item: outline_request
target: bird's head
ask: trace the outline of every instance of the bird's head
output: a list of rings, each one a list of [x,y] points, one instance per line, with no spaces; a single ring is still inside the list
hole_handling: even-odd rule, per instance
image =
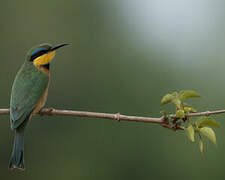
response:
[[[27,60],[31,62],[36,66],[46,65],[50,63],[54,57],[55,55],[56,50],[68,44],[65,44],[65,43],[52,46],[52,45],[45,43],[46,44],[41,44],[32,48],[31,49],[27,54]]]

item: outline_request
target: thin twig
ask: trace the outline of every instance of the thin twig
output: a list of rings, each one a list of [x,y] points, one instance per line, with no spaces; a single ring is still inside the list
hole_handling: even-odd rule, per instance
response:
[[[167,122],[168,118],[164,116],[157,118],[148,117],[132,116],[123,115],[119,113],[111,114],[113,113],[103,113],[95,112],[79,111],[67,110],[63,110],[51,108],[44,108],[46,109],[42,109],[39,113],[41,115],[52,115],[71,116],[83,117],[98,118],[108,119],[112,120],[121,121],[139,122],[152,123],[159,124],[166,128],[168,128],[174,130],[184,130],[180,127],[174,126],[169,125]],[[225,113],[225,110],[218,110],[216,111],[209,111],[193,113],[186,114],[186,117],[207,116],[212,115]],[[10,111],[9,109],[0,109],[0,115],[7,115],[11,112]],[[171,114],[167,116],[171,118],[176,118],[176,115],[172,114]]]
[[[46,109],[42,109],[39,113],[41,115],[52,115],[71,116],[86,117],[97,118],[101,118],[114,120],[119,121],[129,121],[140,122],[153,123],[160,124],[164,122],[164,118],[163,117],[159,118],[143,117],[133,116],[129,116],[123,115],[119,113],[114,114],[108,113],[91,112],[83,111],[64,110],[62,110],[51,108],[44,108]],[[10,113],[9,109],[0,109],[0,114],[4,114],[6,115]]]
[[[208,111],[202,112],[190,113],[186,114],[186,117],[193,117],[204,116],[208,116],[212,115],[221,114],[225,113],[225,110],[217,110],[215,111]],[[177,116],[175,114],[171,114],[170,116],[169,114],[170,118],[174,118]]]

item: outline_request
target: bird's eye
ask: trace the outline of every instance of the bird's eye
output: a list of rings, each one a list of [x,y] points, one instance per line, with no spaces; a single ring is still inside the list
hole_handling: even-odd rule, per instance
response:
[[[37,48],[39,49],[34,50],[31,55],[30,61],[32,61],[38,57],[48,52],[48,50],[41,48]]]

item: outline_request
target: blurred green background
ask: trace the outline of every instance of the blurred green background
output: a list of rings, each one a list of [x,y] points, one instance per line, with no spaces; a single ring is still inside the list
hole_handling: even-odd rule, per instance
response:
[[[70,46],[60,49],[51,67],[52,75],[48,101],[46,106],[65,109],[84,110],[102,112],[119,112],[123,114],[158,117],[160,109],[160,100],[163,95],[174,90],[191,89],[197,91],[203,98],[190,101],[199,111],[208,110],[225,109],[225,86],[224,82],[225,70],[225,1],[195,0],[137,0],[123,1],[115,0],[111,1],[101,0],[63,0],[46,1],[22,0],[20,1],[2,1],[0,8],[0,34],[1,38],[0,69],[1,96],[0,108],[5,108],[9,106],[10,93],[13,80],[24,59],[25,55],[29,48],[40,43],[47,42],[52,44],[68,42]],[[13,141],[13,132],[9,129],[9,116],[1,116],[0,127],[0,179],[34,180],[45,179],[75,179],[88,180],[103,179],[107,180],[142,179],[175,179],[180,178],[184,180],[195,179],[225,179],[224,167],[225,163],[225,119],[223,114],[216,117],[222,127],[216,131],[218,144],[216,148],[209,142],[205,145],[204,154],[199,153],[198,143],[190,143],[183,132],[173,132],[156,125],[143,123],[117,122],[106,120],[71,117],[45,116],[35,116],[26,131],[25,146],[25,159],[26,171],[22,172],[17,170],[11,171],[7,168]]]

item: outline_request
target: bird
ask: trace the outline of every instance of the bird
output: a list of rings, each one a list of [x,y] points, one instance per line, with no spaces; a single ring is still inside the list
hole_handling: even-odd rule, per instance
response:
[[[44,43],[31,48],[28,52],[26,56],[25,61],[17,73],[12,86],[10,102],[10,126],[14,134],[14,139],[13,148],[9,164],[9,168],[12,169],[17,168],[23,170],[25,169],[24,162],[24,137],[25,129],[28,123],[32,116],[40,111],[43,107],[47,99],[48,93],[49,84],[50,76],[50,64],[55,55],[57,49],[58,49],[69,44],[64,43],[60,44],[54,45]]]

